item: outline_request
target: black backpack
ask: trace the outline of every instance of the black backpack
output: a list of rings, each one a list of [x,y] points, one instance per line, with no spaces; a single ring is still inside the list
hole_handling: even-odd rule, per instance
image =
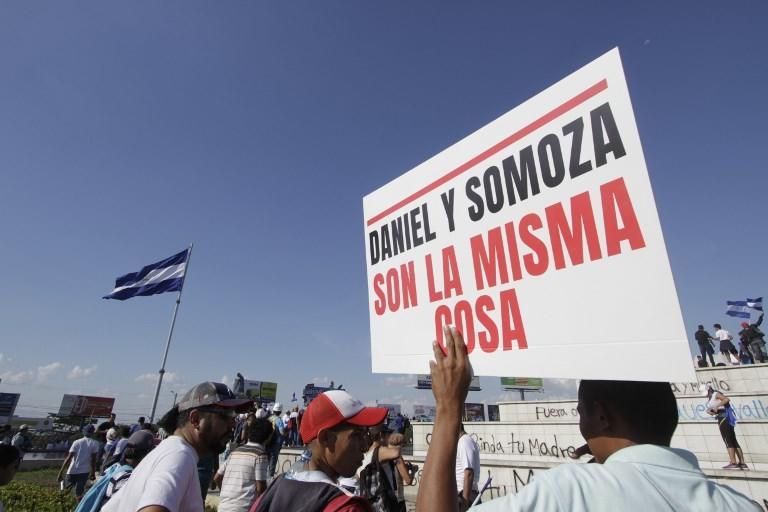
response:
[[[400,510],[400,506],[398,500],[397,495],[385,473],[382,464],[379,460],[378,453],[379,447],[374,449],[372,460],[360,473],[360,495],[368,499],[376,512],[396,512]],[[393,479],[396,478],[394,474],[395,469],[393,467]]]

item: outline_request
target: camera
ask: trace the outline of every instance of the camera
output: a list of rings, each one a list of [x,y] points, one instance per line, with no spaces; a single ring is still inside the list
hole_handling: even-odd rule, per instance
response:
[[[406,467],[410,476],[410,477],[412,481],[415,477],[419,469],[419,466],[415,464],[408,462],[406,462]],[[414,484],[415,486],[415,481]]]

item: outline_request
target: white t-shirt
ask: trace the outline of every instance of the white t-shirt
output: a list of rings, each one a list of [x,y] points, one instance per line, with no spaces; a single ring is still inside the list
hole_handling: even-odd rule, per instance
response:
[[[726,340],[728,340],[732,338],[730,334],[727,330],[723,329],[720,329],[715,332],[715,336],[721,341]]]
[[[464,487],[464,469],[473,469],[473,477],[472,490],[479,490],[478,487],[480,472],[480,461],[479,450],[477,445],[470,435],[465,433],[460,438],[457,446],[456,467],[455,467],[457,487],[458,492],[462,492]]]
[[[100,449],[100,444],[92,438],[84,437],[74,441],[68,452],[73,455],[72,461],[67,471],[69,475],[90,473],[91,469],[91,459],[92,455],[97,455]]]
[[[114,495],[102,509],[103,512],[133,512],[152,505],[163,506],[171,512],[202,512],[204,508],[197,470],[198,454],[188,443],[178,436],[172,435],[163,441],[143,459],[133,472],[126,485]]]

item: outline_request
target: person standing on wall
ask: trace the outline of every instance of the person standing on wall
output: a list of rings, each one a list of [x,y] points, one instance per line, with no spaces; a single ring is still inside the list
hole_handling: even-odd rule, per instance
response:
[[[726,445],[729,457],[729,464],[723,467],[723,469],[749,469],[745,463],[743,453],[736,438],[735,431],[736,417],[728,397],[708,384],[707,389],[707,413],[717,418],[721,435]]]
[[[708,366],[706,365],[707,354],[713,368],[715,366],[714,355],[714,347],[712,342],[713,338],[704,328],[704,326],[700,324],[694,336],[698,344],[701,354],[701,358],[704,362],[704,367]]]
[[[733,364],[733,359],[731,359],[731,355],[733,355],[735,360],[738,356],[738,352],[732,342],[733,336],[719,324],[717,323],[713,325],[716,330],[715,335],[720,343],[720,352],[724,357],[726,364]]]

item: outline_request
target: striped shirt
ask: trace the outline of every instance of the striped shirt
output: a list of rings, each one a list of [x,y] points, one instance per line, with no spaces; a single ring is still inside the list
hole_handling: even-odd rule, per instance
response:
[[[225,464],[219,471],[224,473],[220,494],[219,512],[247,512],[256,497],[255,485],[257,481],[266,482],[267,478],[268,456],[263,445],[256,443],[249,443],[234,450]]]

